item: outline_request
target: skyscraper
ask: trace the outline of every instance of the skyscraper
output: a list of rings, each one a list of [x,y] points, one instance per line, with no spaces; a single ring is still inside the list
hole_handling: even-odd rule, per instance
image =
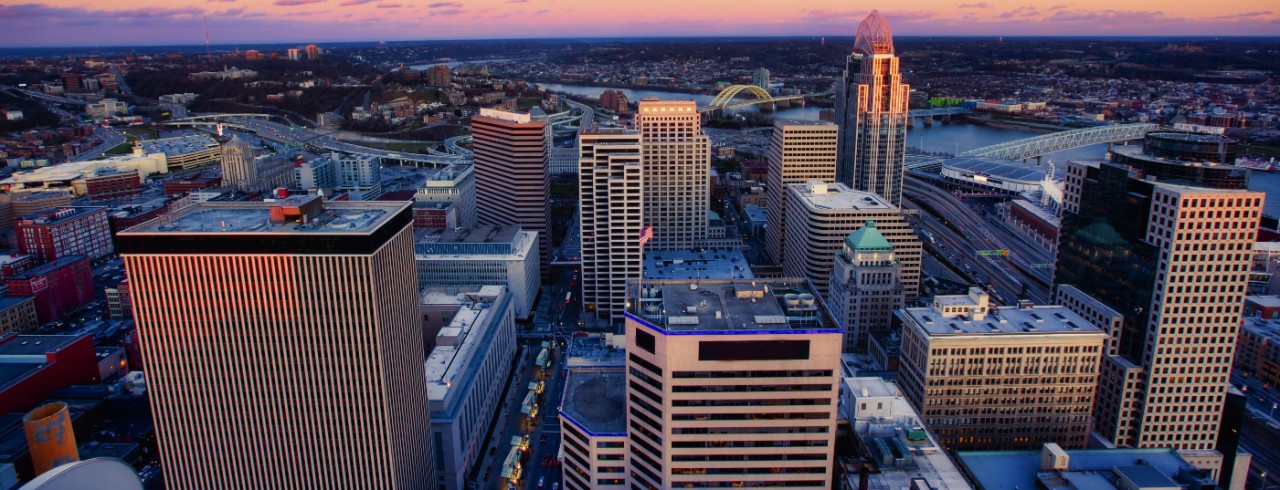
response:
[[[1087,318],[1116,318],[1102,363],[1094,430],[1121,446],[1199,450],[1215,448],[1232,361],[1264,195],[1247,190],[1247,170],[1227,163],[1235,160],[1236,143],[1222,136],[1179,133],[1150,133],[1142,145],[1114,149],[1110,161],[1070,162],[1064,189],[1064,214],[1055,274],[1058,302]]]
[[[646,225],[654,227],[654,238],[649,247],[654,250],[673,249],[684,249],[703,246],[708,236],[708,214],[710,202],[710,138],[702,132],[696,103],[692,101],[672,101],[642,100],[634,122],[642,137],[644,165],[644,209],[643,218]]]
[[[777,121],[774,126],[769,149],[765,191],[767,195],[767,222],[766,245],[768,254],[775,263],[781,264],[785,255],[786,228],[785,219],[786,214],[787,184],[804,183],[814,179],[829,183],[835,180],[838,149],[838,127],[828,123]]]
[[[631,285],[626,320],[628,450],[630,488],[656,489],[689,487],[722,488],[753,486],[823,489],[831,487],[839,386],[841,329],[805,279],[754,280],[644,281],[642,291]]]
[[[849,55],[837,97],[836,123],[840,126],[841,151],[837,179],[854,189],[878,194],[894,205],[901,205],[909,95],[911,89],[900,81],[899,58],[895,54],[891,31],[886,21],[874,10],[859,26],[853,53]]]
[[[242,488],[329,488],[418,489],[435,487],[428,398],[413,251],[410,204],[406,202],[324,202],[314,195],[271,202],[201,203],[118,234],[147,368],[148,393],[168,489]]]
[[[548,270],[550,257],[549,156],[551,138],[550,129],[541,110],[535,108],[532,114],[523,114],[491,109],[481,109],[480,115],[472,118],[477,225],[503,225],[518,224],[524,229],[538,232],[539,238],[538,254],[541,259],[540,269],[545,277]]]
[[[845,329],[844,352],[865,352],[867,348],[867,336],[873,332],[888,332],[893,322],[894,311],[903,306],[906,296],[900,277],[901,263],[894,257],[894,247],[877,229],[874,221],[868,221],[863,227],[851,233],[845,238],[843,247],[836,257],[829,284],[829,304],[833,314]]]
[[[582,263],[582,302],[589,311],[594,308],[598,317],[621,321],[624,309],[627,283],[640,277],[642,269],[641,249],[638,241],[642,228],[644,170],[640,135],[637,131],[614,129],[583,130],[580,134],[579,198]]]

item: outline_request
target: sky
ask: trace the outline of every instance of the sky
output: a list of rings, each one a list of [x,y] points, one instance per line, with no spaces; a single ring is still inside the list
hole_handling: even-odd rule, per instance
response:
[[[0,47],[203,44],[206,17],[211,43],[221,45],[243,43],[468,39],[675,36],[852,36],[871,8],[879,8],[897,36],[1130,36],[1280,36],[1280,1],[1267,0],[896,0],[880,4],[842,0],[416,0],[48,0],[36,3],[0,3]]]

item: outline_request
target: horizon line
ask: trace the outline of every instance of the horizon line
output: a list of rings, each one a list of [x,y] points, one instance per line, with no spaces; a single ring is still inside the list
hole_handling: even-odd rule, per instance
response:
[[[359,44],[473,42],[558,41],[596,42],[619,41],[649,41],[699,39],[808,39],[829,38],[837,40],[854,39],[853,35],[835,35],[807,34],[803,35],[780,35],[770,36],[748,35],[629,36],[609,37],[541,37],[415,39],[373,40],[297,41],[249,41],[210,43],[208,47],[239,47],[243,45],[338,44]],[[1280,42],[1280,35],[1144,35],[1005,35],[997,34],[965,35],[961,34],[927,35],[894,35],[895,40],[932,39],[983,39],[1044,40],[1062,39],[1067,40],[1194,40],[1198,41],[1269,40]],[[59,49],[164,48],[205,47],[205,44],[197,43],[185,44],[161,43],[157,44],[122,44],[92,45],[75,44],[59,45],[32,45],[0,46],[0,50],[43,49]]]

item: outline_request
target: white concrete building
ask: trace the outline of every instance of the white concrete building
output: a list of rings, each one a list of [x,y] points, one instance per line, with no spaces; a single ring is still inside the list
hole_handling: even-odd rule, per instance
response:
[[[620,322],[625,307],[627,283],[641,277],[642,261],[639,237],[646,224],[642,223],[644,169],[642,153],[641,135],[636,131],[616,129],[583,130],[578,138],[581,152],[579,175],[579,227],[581,236],[583,304],[587,311],[594,311],[598,317]]]
[[[431,487],[452,490],[465,490],[468,474],[483,456],[487,442],[485,434],[501,403],[516,347],[516,334],[511,299],[504,286],[489,285],[459,289],[456,295],[431,287],[422,293],[420,302],[437,306],[450,305],[455,307],[451,321],[435,336],[435,346],[426,359],[427,390],[430,398],[432,436],[438,483]]]
[[[865,226],[847,236],[841,250],[836,256],[830,282],[829,304],[833,314],[845,329],[844,352],[868,352],[868,336],[874,333],[888,332],[892,330],[894,311],[902,307],[906,296],[900,278],[901,263],[895,258],[893,245],[878,230],[874,222],[868,222]]]
[[[777,121],[774,125],[769,149],[767,173],[765,178],[767,199],[767,221],[765,241],[768,254],[775,263],[781,264],[785,255],[786,228],[785,224],[787,191],[786,185],[817,180],[830,183],[835,180],[836,173],[839,127],[829,123]]]
[[[857,445],[856,451],[875,462],[878,470],[868,476],[866,490],[892,490],[911,488],[914,480],[923,479],[932,489],[967,490],[972,488],[958,467],[907,400],[897,385],[878,377],[843,378],[841,394],[843,412],[841,416],[850,422]],[[859,481],[860,475],[856,468],[849,468],[840,488],[847,490],[860,490]]]

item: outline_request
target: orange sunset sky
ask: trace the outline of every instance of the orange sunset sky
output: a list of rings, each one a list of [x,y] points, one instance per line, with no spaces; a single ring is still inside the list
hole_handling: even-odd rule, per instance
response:
[[[54,0],[35,3],[0,3],[0,47],[85,45],[204,44],[202,17],[207,17],[213,44],[441,39],[656,36],[770,36],[793,35],[853,36],[858,22],[872,9],[880,9],[898,36],[1036,35],[1101,36],[1280,36],[1280,4],[1275,0],[1190,1],[1186,0],[897,0],[883,3],[823,0],[762,1],[752,0],[310,0],[215,0],[188,2],[168,0]]]

